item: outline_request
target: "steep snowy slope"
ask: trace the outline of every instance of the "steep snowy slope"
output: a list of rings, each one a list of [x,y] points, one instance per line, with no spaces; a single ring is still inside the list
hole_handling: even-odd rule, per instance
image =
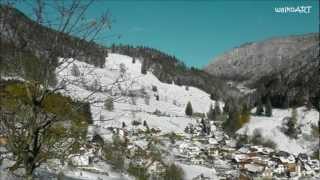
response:
[[[282,124],[285,117],[290,117],[292,109],[274,109],[272,117],[255,116],[251,116],[250,122],[245,125],[237,131],[238,134],[242,134],[253,135],[254,129],[260,129],[261,134],[264,138],[269,139],[275,142],[277,146],[277,149],[289,152],[295,154],[304,153],[311,154],[318,146],[319,141],[319,137],[312,137],[312,132],[311,125],[317,125],[319,117],[319,113],[313,109],[308,111],[305,107],[301,107],[297,109],[298,117],[297,125],[301,128],[301,134],[295,139],[290,138],[281,131]]]
[[[186,105],[190,100],[194,112],[203,113],[207,112],[211,103],[214,103],[208,94],[198,88],[181,86],[175,85],[174,83],[170,84],[162,83],[150,72],[145,75],[141,73],[141,64],[138,59],[134,64],[131,57],[117,54],[108,54],[104,68],[98,68],[83,62],[71,59],[64,63],[61,67],[56,70],[59,83],[65,83],[67,89],[64,93],[77,99],[91,102],[91,111],[94,122],[94,130],[103,134],[106,127],[121,127],[123,122],[130,128],[132,120],[147,121],[150,128],[159,128],[163,133],[174,132],[182,132],[188,123],[195,123],[195,119],[191,118],[185,116],[185,109]],[[114,101],[114,110],[110,111],[104,108],[104,101],[111,97]],[[81,72],[79,76],[72,75],[73,63],[77,66]],[[109,136],[105,135],[106,139]]]

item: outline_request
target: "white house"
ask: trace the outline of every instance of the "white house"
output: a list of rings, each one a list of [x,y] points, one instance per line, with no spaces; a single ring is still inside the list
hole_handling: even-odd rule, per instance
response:
[[[217,140],[214,138],[209,138],[208,140],[209,144],[214,145],[215,145],[219,144]]]

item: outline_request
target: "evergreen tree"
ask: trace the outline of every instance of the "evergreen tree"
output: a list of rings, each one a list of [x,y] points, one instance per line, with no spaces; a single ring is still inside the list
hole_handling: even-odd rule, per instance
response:
[[[213,100],[215,99],[215,97],[213,93],[210,94],[210,99]]]
[[[113,98],[109,97],[111,98],[107,98],[104,103],[104,105],[105,109],[109,111],[113,111],[114,107],[113,100]]]
[[[259,116],[263,115],[264,111],[263,106],[261,99],[259,99],[258,102],[256,109],[256,115]]]
[[[72,75],[76,77],[80,76],[80,74],[81,74],[79,69],[77,65],[75,64],[73,64],[71,68],[71,75]]]
[[[147,69],[145,59],[143,62],[142,60],[141,73],[143,74],[147,74]]]
[[[111,48],[111,52],[114,53],[116,52],[116,49],[115,44],[112,44]]]
[[[186,126],[184,130],[185,133],[189,133],[190,131],[190,130],[189,126]]]
[[[296,138],[297,132],[297,118],[298,114],[296,108],[293,108],[291,113],[291,117],[288,119],[287,124],[286,123],[287,129],[285,133],[289,136],[289,137]]]
[[[146,127],[148,127],[148,125],[146,121],[144,119],[143,124],[143,126]]]
[[[193,112],[192,106],[190,102],[190,100],[187,104],[185,111],[185,114],[189,116],[192,116]]]
[[[214,113],[215,117],[216,117],[221,114],[221,111],[220,106],[218,101],[215,101]]]
[[[136,60],[135,56],[133,56],[132,59],[132,63],[135,64]]]
[[[223,129],[230,134],[233,134],[237,129],[238,126],[239,128],[238,121],[239,123],[238,118],[239,120],[240,116],[239,110],[238,112],[235,108],[231,108],[233,109],[230,109],[228,113],[228,117],[224,123],[222,125]]]
[[[180,180],[184,179],[184,172],[182,168],[177,165],[173,164],[172,164],[167,167],[163,176],[163,179],[170,180]]]
[[[208,119],[213,120],[215,119],[214,114],[214,110],[212,105],[211,103],[209,110],[207,114]]]
[[[270,98],[267,98],[267,101],[265,107],[265,115],[269,117],[273,116],[272,115],[272,106]]]
[[[227,100],[225,103],[225,104],[223,108],[223,112],[226,114],[228,114],[230,110],[230,101]]]

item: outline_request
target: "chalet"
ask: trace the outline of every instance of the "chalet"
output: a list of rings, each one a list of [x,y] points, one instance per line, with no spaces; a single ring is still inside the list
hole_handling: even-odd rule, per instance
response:
[[[193,178],[191,179],[193,180],[210,180],[211,178],[210,177],[206,177],[202,174],[201,174]]]
[[[295,163],[295,159],[294,155],[290,155],[288,156],[284,157],[286,156],[281,156],[279,157],[280,161],[284,164],[294,164]]]
[[[314,170],[311,168],[311,166],[306,163],[304,163],[302,167],[303,167],[303,170],[302,175],[305,176],[310,176],[315,174]]]
[[[248,163],[250,164],[245,164],[244,167],[244,169],[250,172],[251,173],[262,173],[264,170],[265,168],[266,167],[258,164],[252,163]]]
[[[94,149],[89,149],[89,150],[82,154],[74,154],[70,156],[71,163],[75,166],[89,166],[90,164],[90,159],[91,159],[96,156],[94,155],[93,150]]]
[[[290,176],[290,177],[301,176],[301,167],[302,163],[299,161],[295,164],[290,164],[288,167],[288,172]]]
[[[230,139],[226,139],[225,142],[226,145],[230,147],[235,148],[237,143],[235,140]]]
[[[274,152],[275,151],[271,148],[265,147],[264,146],[261,152],[262,154],[267,155],[268,155]]]
[[[219,155],[219,148],[217,147],[210,147],[207,149],[208,153],[209,156],[218,157]]]
[[[192,145],[193,146],[189,146],[187,149],[187,152],[188,156],[192,156],[199,155],[201,151],[201,150],[198,146]]]
[[[308,163],[315,171],[319,172],[320,170],[320,161],[318,160],[309,160]]]
[[[208,144],[214,145],[218,145],[219,144],[218,141],[214,138],[209,138],[208,142],[210,143]]]
[[[262,177],[266,179],[272,179],[273,177],[273,173],[272,169],[266,166],[263,171],[262,173]]]
[[[232,158],[236,163],[249,162],[247,163],[251,162],[251,159],[245,154],[234,154]]]
[[[303,153],[299,153],[301,154],[298,154],[297,159],[300,161],[305,163],[309,161],[310,159],[308,155]]]
[[[245,146],[241,147],[240,149],[236,150],[240,153],[246,154],[250,152],[250,148]]]
[[[194,165],[203,165],[204,164],[204,160],[202,158],[196,157],[192,157],[190,160],[190,162]]]
[[[278,174],[279,175],[286,173],[286,170],[284,165],[280,164],[276,165],[276,168],[274,169],[274,173]]]

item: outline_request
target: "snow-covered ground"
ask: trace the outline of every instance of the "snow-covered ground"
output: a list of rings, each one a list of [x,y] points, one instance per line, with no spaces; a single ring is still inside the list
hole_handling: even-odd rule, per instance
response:
[[[216,177],[216,172],[214,168],[209,168],[201,166],[192,165],[188,165],[179,163],[178,165],[184,170],[185,176],[184,178],[188,180],[193,178],[196,177],[201,174],[205,177],[207,177],[213,180],[218,179],[217,175]]]
[[[188,87],[175,85],[174,83],[170,84],[160,82],[150,71],[145,74],[141,74],[141,63],[138,59],[134,64],[131,57],[117,54],[110,54],[106,59],[106,63],[104,68],[98,68],[83,62],[71,59],[66,62],[56,70],[59,83],[63,81],[72,83],[66,83],[67,90],[62,92],[78,100],[86,100],[92,102],[91,111],[93,117],[95,126],[101,128],[95,130],[103,133],[103,128],[111,126],[116,127],[121,127],[123,122],[130,128],[132,120],[147,121],[150,128],[160,128],[163,133],[174,132],[182,132],[188,123],[195,123],[195,119],[190,118],[185,116],[185,109],[186,105],[190,100],[194,112],[202,113],[206,113],[213,102],[210,98],[209,94],[195,87]],[[118,94],[130,94],[130,92],[136,93],[142,92],[143,90],[150,99],[148,100],[143,97],[132,98],[128,96],[123,96]],[[104,108],[104,101],[110,97],[114,99],[114,111],[109,111]],[[94,86],[98,83],[102,91],[106,91],[93,93],[84,86]],[[73,76],[71,72],[73,64],[76,64],[79,68],[81,75],[77,77]],[[153,113],[158,110],[161,114],[160,116]],[[159,96],[159,100],[156,100],[156,96]],[[109,121],[97,121],[101,119]],[[156,87],[156,91],[151,88]]]
[[[150,71],[145,74],[141,74],[141,62],[137,59],[134,64],[131,57],[117,54],[108,54],[104,68],[95,67],[89,64],[72,59],[62,59],[59,61],[65,61],[60,67],[56,69],[58,84],[64,84],[66,88],[61,93],[70,96],[74,99],[90,102],[91,113],[95,124],[89,128],[89,134],[98,133],[106,140],[111,140],[113,134],[106,128],[111,127],[122,127],[123,121],[126,125],[126,129],[134,128],[131,121],[135,120],[141,122],[146,121],[150,128],[160,129],[162,134],[173,132],[178,133],[183,133],[185,128],[189,123],[194,124],[197,119],[186,116],[185,113],[186,104],[190,101],[194,112],[200,113],[204,113],[208,112],[210,105],[216,103],[210,99],[210,95],[200,89],[193,87],[178,86],[173,83],[171,84],[163,83],[156,78]],[[198,166],[185,165],[181,164],[186,173],[186,179],[189,179],[200,174],[210,177],[214,176],[216,170]],[[72,177],[90,178],[92,176],[99,177],[89,172],[76,171],[74,172],[67,171],[66,174]],[[105,108],[104,104],[105,100],[111,98],[114,100],[114,109],[110,111]],[[73,65],[77,66],[80,72],[80,76],[76,76],[72,73]],[[144,140],[134,140],[135,145],[141,146],[146,143]],[[133,93],[137,95],[134,99],[129,95]],[[122,177],[116,174],[113,179]],[[104,179],[104,175],[99,175],[100,178]],[[95,93],[95,89],[100,89],[96,92]],[[223,106],[222,101],[219,105]]]
[[[317,147],[319,142],[319,138],[313,139],[306,139],[307,136],[311,136],[311,125],[317,125],[319,118],[319,114],[315,109],[308,110],[304,107],[297,108],[298,115],[297,119],[298,119],[297,125],[301,127],[301,133],[299,137],[295,139],[290,138],[281,131],[282,124],[285,117],[291,117],[291,113],[292,109],[273,109],[273,113],[272,117],[256,116],[252,115],[250,121],[237,131],[238,134],[243,134],[252,135],[255,129],[260,129],[261,134],[264,138],[269,139],[276,143],[278,149],[289,152],[294,154],[303,153],[311,154],[314,147]]]
[[[183,133],[185,128],[189,123],[194,124],[200,118],[189,117],[185,115],[186,104],[190,101],[194,112],[200,113],[204,113],[208,112],[210,105],[216,103],[210,99],[210,95],[198,88],[181,86],[161,82],[150,71],[145,74],[141,74],[141,63],[138,59],[133,63],[132,58],[128,56],[110,53],[103,68],[95,67],[89,64],[72,59],[65,61],[60,67],[56,69],[58,84],[66,86],[60,92],[77,100],[90,102],[91,113],[93,120],[93,125],[89,127],[89,134],[99,133],[106,140],[111,140],[113,134],[106,128],[111,127],[122,127],[124,122],[127,129],[134,128],[131,121],[146,121],[150,128],[160,129],[162,134],[173,132],[178,133]],[[273,109],[273,117],[256,116],[252,115],[249,123],[237,131],[238,134],[245,134],[252,135],[255,129],[260,129],[262,136],[275,142],[279,150],[283,150],[294,154],[303,153],[310,154],[315,146],[318,145],[319,140],[310,141],[305,138],[311,134],[311,125],[317,125],[320,114],[315,110],[307,110],[304,106],[298,109],[298,124],[300,125],[302,132],[298,139],[291,139],[281,131],[282,122],[283,118],[291,116],[291,110]],[[103,172],[108,172],[108,175],[94,173],[90,171],[76,169],[63,171],[67,176],[84,179],[131,179],[122,174],[113,172],[110,168],[104,168]],[[201,174],[212,179],[217,179],[216,169],[199,166],[182,164],[177,162],[185,172],[186,179],[190,179]],[[105,100],[112,98],[114,106],[113,110],[107,110],[104,105]],[[146,146],[146,139],[134,139],[133,143],[140,147]],[[74,64],[78,68],[80,73],[76,76],[72,73]],[[93,168],[100,168],[97,165]],[[220,102],[221,107],[224,105]]]

